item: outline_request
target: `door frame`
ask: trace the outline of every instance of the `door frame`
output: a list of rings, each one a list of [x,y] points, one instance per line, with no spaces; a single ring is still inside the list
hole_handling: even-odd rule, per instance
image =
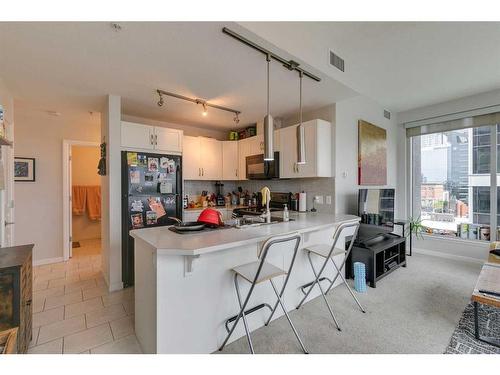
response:
[[[99,147],[99,142],[68,140],[64,139],[62,146],[63,192],[62,200],[63,198],[63,260],[67,262],[72,255],[71,237],[72,233],[72,213],[71,190],[72,175],[71,150],[73,146],[95,147]]]

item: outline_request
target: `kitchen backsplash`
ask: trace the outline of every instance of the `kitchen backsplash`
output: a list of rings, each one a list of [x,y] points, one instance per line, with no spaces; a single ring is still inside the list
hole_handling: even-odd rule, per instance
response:
[[[271,191],[280,192],[290,192],[295,193],[303,191],[307,193],[307,206],[308,212],[312,207],[313,197],[319,195],[323,195],[323,205],[314,204],[318,212],[329,213],[334,213],[334,199],[335,189],[334,178],[309,178],[307,179],[259,180],[237,181],[224,181],[223,193],[226,194],[233,191],[237,191],[238,185],[252,193],[259,191],[264,186],[268,186]],[[215,192],[216,189],[214,181],[185,181],[183,193],[191,196],[196,195],[200,195],[202,191]],[[331,205],[326,205],[326,196],[331,196],[332,201]]]

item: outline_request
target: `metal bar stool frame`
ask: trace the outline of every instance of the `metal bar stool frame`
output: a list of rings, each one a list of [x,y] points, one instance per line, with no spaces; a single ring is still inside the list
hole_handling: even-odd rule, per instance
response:
[[[253,291],[258,282],[260,274],[268,254],[270,248],[274,245],[286,242],[295,241],[293,255],[280,293],[271,278],[269,280],[277,299],[275,304],[271,311],[271,313],[265,324],[266,327],[270,322],[279,303],[304,353],[309,354],[303,343],[298,333],[289,316],[282,299],[285,289],[290,277],[292,269],[294,265],[298,251],[301,238],[297,232],[271,237],[266,240],[262,247],[258,258],[259,266],[256,273],[244,302],[242,302],[238,281],[238,273],[234,272],[234,281],[238,302],[239,302],[240,310],[231,328],[222,344],[219,348],[219,351],[222,351],[235,329],[240,319],[243,320],[245,330],[251,354],[255,353],[246,317],[245,310],[249,301]]]
[[[340,224],[336,229],[333,236],[333,243],[318,273],[313,264],[311,257],[311,250],[305,249],[310,264],[315,277],[315,280],[311,283],[309,288],[300,302],[296,309],[299,309],[303,304],[316,284],[317,284],[331,316],[338,330],[341,331],[341,329],[326,296],[333,286],[338,277],[340,276],[343,284],[345,284],[349,292],[362,312],[366,312],[358,300],[342,274],[342,271],[353,247],[360,226],[359,222],[349,222]],[[354,233],[352,237],[347,250],[345,250],[345,255],[340,267],[337,266],[332,256],[341,233],[345,230],[354,227]],[[330,259],[336,271],[336,275],[331,281],[327,277],[321,277]],[[324,279],[329,280],[330,284],[325,292],[320,282]]]

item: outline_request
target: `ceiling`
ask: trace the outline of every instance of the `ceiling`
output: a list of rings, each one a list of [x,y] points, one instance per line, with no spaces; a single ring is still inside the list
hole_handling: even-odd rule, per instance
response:
[[[303,60],[323,73],[335,79],[356,91],[370,97],[392,111],[398,112],[500,88],[500,70],[497,65],[500,58],[500,22],[492,22],[314,22],[243,22],[241,25]],[[328,60],[329,48],[345,59],[345,74],[328,64]]]
[[[13,94],[18,105],[39,110],[61,112],[63,116],[66,111],[101,111],[107,93],[122,96],[122,112],[128,115],[217,129],[229,129],[254,123],[266,114],[266,63],[263,55],[220,32],[225,25],[287,58],[298,60],[234,23],[142,22],[120,23],[122,30],[116,31],[106,22],[82,23],[0,23],[0,76]],[[299,76],[273,62],[271,66],[271,112],[275,117],[291,115],[298,110]],[[319,83],[304,78],[304,110],[316,108],[356,95],[354,91],[327,75],[313,69],[323,80]],[[166,96],[164,107],[157,107],[157,88],[191,97],[204,99],[212,103],[241,110],[240,123],[236,126],[230,113],[209,108],[208,117],[201,116],[202,107]]]

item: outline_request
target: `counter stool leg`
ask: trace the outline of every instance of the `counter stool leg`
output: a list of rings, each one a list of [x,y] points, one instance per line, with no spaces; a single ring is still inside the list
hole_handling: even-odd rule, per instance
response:
[[[480,340],[479,328],[478,309],[478,303],[476,302],[474,302],[474,320],[475,338],[479,340]]]
[[[341,270],[344,268],[346,261],[349,255],[347,253],[342,263],[338,269],[335,263],[331,257],[330,258],[334,264],[336,269],[337,269],[337,273],[330,284],[325,293],[326,294],[328,294],[335,282],[339,275],[341,276],[343,275],[340,275]]]
[[[343,282],[346,286],[348,290],[360,309],[363,313],[367,313],[366,312],[360,303],[350,287],[346,280],[342,274],[340,269],[338,269],[333,259],[331,257],[330,259],[341,278]]]
[[[272,280],[271,278],[270,280],[269,280],[276,295],[278,300],[278,302],[281,306],[288,321],[296,337],[299,342],[302,349],[305,354],[309,354],[303,343],[298,333],[291,320],[278,292],[275,285]]]
[[[250,350],[252,354],[254,354],[254,350],[249,330],[248,325],[244,311],[245,306],[243,304],[241,300],[241,297],[237,278],[237,274],[235,274],[235,276],[234,281],[237,294],[238,301],[241,309],[241,312],[245,330]]]
[[[336,318],[330,305],[328,301],[321,285],[319,281],[318,282],[319,276],[314,267],[310,254],[310,252],[307,253],[307,254],[311,267],[316,278],[316,281],[319,287],[321,293],[329,311],[337,327],[338,331],[341,331],[341,329]]]

